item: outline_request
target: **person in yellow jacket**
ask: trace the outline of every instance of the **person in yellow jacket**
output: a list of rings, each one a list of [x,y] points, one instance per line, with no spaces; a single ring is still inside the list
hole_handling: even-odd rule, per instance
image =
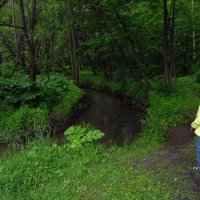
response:
[[[194,122],[192,122],[191,127],[192,132],[195,133],[196,139],[196,143],[197,159],[197,167],[194,167],[194,170],[200,172],[200,107],[199,105],[198,111],[196,116],[196,120],[195,118]]]

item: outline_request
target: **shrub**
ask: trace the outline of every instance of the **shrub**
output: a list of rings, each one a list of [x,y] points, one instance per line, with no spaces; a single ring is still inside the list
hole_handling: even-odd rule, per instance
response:
[[[31,95],[30,93],[32,85],[30,81],[27,76],[22,75],[20,76],[13,76],[13,78],[0,78],[0,99],[5,103],[8,105],[11,104],[17,105],[21,105],[23,101],[24,103],[30,98],[27,94]],[[34,95],[36,95],[35,93]]]
[[[187,115],[187,111],[191,108],[196,107],[199,103],[199,99],[192,94],[192,92],[183,93],[179,92],[176,93],[168,96],[164,96],[163,93],[160,97],[158,94],[152,94],[150,98],[150,107],[148,111],[147,118],[143,122],[144,129],[143,130],[143,139],[146,139],[147,142],[153,141],[160,144],[161,143],[165,141],[167,130],[170,126],[174,126],[183,123],[186,119]]]
[[[58,119],[61,118],[65,117],[70,114],[70,113],[72,109],[79,100],[82,96],[83,98],[84,93],[81,89],[76,86],[72,81],[68,81],[68,91],[64,93],[63,94],[62,99],[56,104],[55,102],[53,107],[52,105],[51,111],[52,111],[57,115],[55,115]]]
[[[72,126],[66,130],[64,134],[69,142],[69,147],[74,148],[79,148],[85,146],[86,146],[103,137],[104,135],[104,133],[99,130],[95,130],[91,125],[87,125],[83,124],[83,125]]]
[[[10,77],[8,78],[12,77],[14,71],[14,67],[12,66],[14,66],[12,62],[5,62],[1,64],[0,67],[1,72],[1,76],[6,78]]]
[[[19,109],[19,110],[11,112],[11,111],[7,113],[2,113],[0,120],[0,141],[2,142],[15,141],[19,141],[22,137],[27,138],[31,136],[37,137],[48,132],[50,127],[50,124],[49,120],[48,113],[46,110],[29,108],[28,106],[24,106]]]
[[[65,111],[68,115],[72,107],[78,100],[83,94],[83,93],[79,88],[75,86],[73,82],[63,75],[58,73],[50,75],[50,79],[48,80],[47,76],[41,75],[37,76],[37,82],[33,84],[29,79],[29,77],[21,73],[17,73],[11,78],[0,78],[0,98],[1,102],[5,103],[8,105],[13,105],[17,108],[24,105],[30,105],[34,107],[39,107],[43,109],[47,109],[50,111],[56,111],[54,110]]]

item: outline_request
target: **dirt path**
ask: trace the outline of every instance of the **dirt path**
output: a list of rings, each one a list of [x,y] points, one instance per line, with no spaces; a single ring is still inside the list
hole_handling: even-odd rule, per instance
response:
[[[193,166],[196,166],[196,156],[195,143],[194,138],[191,137],[190,131],[190,127],[189,122],[187,125],[183,125],[174,127],[170,129],[167,140],[167,144],[163,147],[157,150],[147,159],[141,160],[133,165],[137,167],[143,167],[147,169],[152,171],[161,183],[169,186],[173,189],[174,193],[174,200],[200,200],[200,189],[194,185],[189,173]]]

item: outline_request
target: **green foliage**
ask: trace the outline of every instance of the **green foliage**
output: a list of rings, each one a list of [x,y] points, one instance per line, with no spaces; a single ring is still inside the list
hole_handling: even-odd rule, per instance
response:
[[[54,74],[50,74],[49,80],[48,81],[48,77],[43,75],[39,75],[37,79],[37,85],[39,89],[40,87],[41,94],[39,98],[39,102],[40,106],[42,106],[46,107],[51,111],[52,111],[54,106],[58,104],[62,101],[65,94],[69,93],[70,88],[72,84],[70,80],[68,78],[61,74],[56,73]]]
[[[104,133],[99,130],[96,130],[90,125],[83,124],[83,125],[72,126],[66,130],[64,134],[66,137],[66,139],[69,143],[69,147],[74,148],[79,148],[85,146],[87,146],[97,140],[102,138],[104,135]]]
[[[82,97],[84,93],[77,87],[74,84],[70,79],[61,74],[56,73],[50,75],[50,79],[48,80],[47,76],[39,75],[35,84],[32,84],[27,76],[22,73],[18,73],[11,78],[6,78],[0,77],[0,98],[2,102],[8,105],[14,105],[18,107],[28,104],[34,107],[39,107],[50,110],[48,111],[60,112],[65,113],[63,114],[68,115],[71,109],[78,100]]]
[[[1,73],[0,73],[2,77],[7,78],[11,78],[14,72],[13,62],[9,61],[11,62],[5,62],[2,64],[0,64],[0,67]]]
[[[0,97],[2,101],[8,105],[13,105],[13,104],[18,106],[23,105],[23,104],[32,102],[38,95],[38,93],[36,90],[35,93],[33,93],[31,92],[32,86],[32,84],[28,78],[28,77],[21,73],[19,74],[13,75],[13,77],[11,78],[0,78]]]
[[[68,80],[68,91],[66,92],[63,91],[62,95],[62,99],[58,102],[57,101],[57,106],[54,101],[54,106],[52,106],[51,111],[55,113],[59,119],[60,118],[65,117],[69,115],[72,109],[77,103],[84,95],[84,94],[83,90],[82,90],[75,85],[72,81]]]
[[[5,109],[1,112],[0,123],[0,141],[3,142],[19,141],[23,138],[27,138],[32,137],[30,136],[36,137],[40,136],[49,132],[50,128],[50,123],[48,113],[46,110],[42,110],[38,108],[36,109],[30,108],[27,106],[22,107],[16,111],[11,110],[13,109]]]
[[[142,139],[146,140],[148,142],[150,141],[161,144],[161,143],[165,142],[167,131],[168,128],[182,123],[186,121],[188,109],[197,108],[200,102],[197,96],[199,92],[199,83],[196,82],[195,78],[191,77],[182,77],[178,78],[176,82],[173,82],[171,86],[165,90],[162,90],[162,85],[159,80],[157,83],[156,81],[152,82],[152,90],[149,95],[149,99],[150,107],[149,107],[146,119],[142,121],[144,129],[143,130],[143,135]]]
[[[14,74],[12,78],[0,78],[0,96],[2,107],[1,105],[0,136],[0,140],[5,141],[18,140],[22,137],[28,137],[31,135],[35,136],[39,134],[46,133],[49,129],[49,120],[48,115],[50,112],[54,112],[54,116],[61,117],[65,117],[69,115],[72,108],[79,100],[84,94],[82,90],[75,86],[73,82],[63,75],[61,74],[51,74],[49,79],[43,75],[38,76],[37,82],[33,84],[30,82],[29,78],[22,73],[17,73],[19,74]],[[14,107],[11,110],[10,107]]]
[[[142,139],[146,140],[148,142],[153,141],[151,142],[160,143],[158,144],[165,142],[166,133],[168,128],[182,123],[186,120],[187,116],[187,111],[192,108],[196,107],[200,103],[198,98],[193,95],[192,93],[188,93],[182,94],[177,93],[169,96],[159,96],[156,94],[152,94],[150,100],[150,107],[148,110],[147,118],[143,122],[143,135]]]

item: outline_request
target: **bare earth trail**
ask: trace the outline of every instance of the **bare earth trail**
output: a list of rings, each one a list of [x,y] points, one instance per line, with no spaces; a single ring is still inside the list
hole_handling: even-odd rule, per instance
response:
[[[195,111],[191,111],[188,115],[188,121],[186,125],[182,125],[174,127],[169,129],[168,135],[167,142],[165,146],[154,151],[152,155],[146,159],[138,160],[133,161],[133,167],[142,167],[151,171],[154,173],[160,183],[172,188],[174,192],[174,200],[200,200],[200,189],[194,185],[189,173],[193,166],[196,166],[196,157],[195,140],[191,137],[190,128],[190,122],[194,119],[195,115]]]

